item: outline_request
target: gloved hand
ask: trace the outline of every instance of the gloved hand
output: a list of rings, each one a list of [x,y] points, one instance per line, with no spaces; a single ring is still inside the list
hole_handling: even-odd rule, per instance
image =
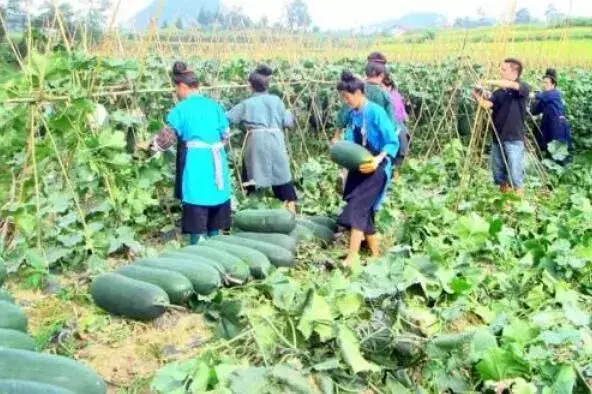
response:
[[[379,156],[375,156],[371,161],[361,164],[358,169],[362,174],[370,174],[376,171],[380,164],[383,158]]]

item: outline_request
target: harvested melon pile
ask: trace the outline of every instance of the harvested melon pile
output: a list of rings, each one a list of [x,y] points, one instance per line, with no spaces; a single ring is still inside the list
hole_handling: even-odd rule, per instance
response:
[[[264,279],[274,267],[293,267],[295,263],[295,254],[298,244],[302,241],[320,241],[328,244],[332,241],[336,224],[332,219],[323,217],[297,218],[288,211],[280,209],[243,210],[236,215],[235,224],[241,231],[231,235],[220,235],[191,246],[175,250],[166,251],[156,258],[145,258],[111,272],[100,275],[91,284],[91,294],[97,306],[112,314],[139,320],[152,320],[161,316],[172,305],[183,305],[194,295],[209,296],[222,286],[235,286],[243,284],[252,278],[257,279]]]
[[[11,394],[23,393],[32,394],[103,394],[108,391],[105,382],[93,371],[79,362],[60,356],[38,353],[35,340],[27,334],[28,320],[23,310],[15,304],[12,296],[0,288],[0,393]],[[4,283],[7,275],[4,265],[0,261],[0,286]]]

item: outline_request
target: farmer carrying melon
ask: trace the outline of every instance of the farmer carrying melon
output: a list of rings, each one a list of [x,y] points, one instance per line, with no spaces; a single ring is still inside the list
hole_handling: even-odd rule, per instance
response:
[[[166,124],[158,134],[154,136],[150,144],[152,151],[164,151],[177,143],[175,196],[182,201],[182,232],[190,235],[190,244],[196,244],[202,237],[218,235],[220,231],[228,231],[231,225],[231,190],[230,173],[225,147],[229,134],[229,125],[223,110],[220,104],[198,93],[199,83],[193,71],[189,70],[185,63],[176,62],[173,67],[172,76],[180,102],[171,110],[166,119]]]
[[[394,123],[395,119],[394,107],[389,93],[384,86],[385,78],[388,73],[386,68],[387,60],[385,56],[378,52],[373,52],[367,58],[367,63],[365,72],[366,78],[364,82],[364,92],[367,99],[377,104],[384,109],[389,120]],[[347,118],[349,109],[348,105],[344,105],[338,114],[337,123],[337,128],[332,142],[334,143],[340,139],[343,131],[347,125]],[[342,170],[341,175],[342,179],[345,179],[348,171]]]
[[[393,162],[399,149],[399,144],[396,126],[389,118],[385,110],[379,105],[369,100],[365,95],[365,83],[348,71],[344,71],[338,84],[337,88],[349,109],[345,118],[346,131],[344,136],[346,140],[360,145],[366,148],[373,156],[372,160],[361,164],[357,170],[349,171],[346,181],[343,195],[346,205],[338,219],[338,224],[351,230],[349,251],[343,266],[350,266],[358,257],[362,241],[366,239],[373,257],[378,257],[380,253],[379,244],[376,234],[374,219],[375,215],[382,203],[391,178]]]
[[[251,97],[243,101],[226,113],[231,124],[244,126],[247,130],[243,163],[243,185],[247,186],[249,194],[257,189],[271,187],[276,198],[283,202],[292,213],[296,213],[296,206],[297,196],[292,180],[287,149],[283,129],[293,127],[294,119],[291,113],[287,111],[283,102],[279,97],[268,93],[270,78],[273,73],[269,67],[262,65],[249,75],[249,83],[253,92]]]

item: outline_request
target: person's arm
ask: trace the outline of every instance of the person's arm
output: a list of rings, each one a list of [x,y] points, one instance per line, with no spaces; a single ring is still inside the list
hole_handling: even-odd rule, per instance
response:
[[[227,144],[230,138],[230,125],[227,117],[225,113],[223,108],[218,103],[217,107],[218,115],[218,128],[219,136],[223,144]]]
[[[177,143],[178,136],[183,125],[183,120],[181,112],[176,106],[168,115],[166,119],[166,124],[160,129],[158,133],[153,136],[149,144],[149,149],[153,152],[162,152],[167,150]]]
[[[494,106],[494,98],[492,95],[491,99],[485,99],[479,92],[475,91],[473,91],[472,95],[480,107],[487,110],[492,109]]]
[[[544,93],[540,93],[535,95],[535,97],[534,101],[531,106],[531,114],[534,116],[540,115],[544,110]]]
[[[388,155],[393,160],[397,155],[399,148],[399,142],[397,126],[389,119],[386,112],[376,112],[374,122],[378,132],[381,134],[381,139],[384,144],[379,154],[375,156],[373,161],[361,165],[359,171],[365,174],[374,172]]]
[[[243,121],[245,113],[246,107],[244,100],[237,105],[230,110],[226,112],[226,117],[230,123],[230,124],[234,125],[238,125]]]
[[[530,91],[529,87],[526,83],[514,81],[506,80],[491,80],[486,82],[486,84],[498,87],[504,89],[508,89],[518,91],[520,96],[528,97]]]
[[[290,128],[294,127],[295,123],[295,118],[291,112],[287,109],[285,107],[284,103],[283,103],[280,98],[280,106],[281,110],[283,113],[283,127],[286,128]]]
[[[336,130],[335,130],[332,142],[334,143],[342,139],[343,134],[343,130],[347,127],[349,110],[350,110],[348,106],[344,104],[341,108],[337,114],[336,125]]]

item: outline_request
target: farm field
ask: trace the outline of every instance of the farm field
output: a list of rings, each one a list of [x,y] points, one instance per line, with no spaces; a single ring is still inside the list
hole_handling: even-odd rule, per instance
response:
[[[590,67],[592,63],[592,27],[576,27],[554,28],[527,26],[522,27],[497,27],[470,29],[450,29],[433,32],[410,32],[397,37],[387,36],[369,36],[327,35],[320,33],[293,33],[269,30],[203,31],[196,30],[180,33],[174,30],[160,30],[153,35],[143,35],[130,39],[124,35],[113,37],[95,49],[96,54],[122,56],[143,57],[147,48],[154,48],[162,57],[173,53],[210,59],[229,60],[237,58],[260,58],[279,57],[295,61],[306,59],[316,59],[324,61],[342,58],[358,58],[360,54],[379,49],[395,62],[438,62],[445,57],[468,56],[480,63],[495,63],[500,56],[519,56],[525,63],[535,67],[545,67],[550,64],[559,67]]]
[[[24,71],[1,77],[0,100],[0,260],[10,273],[3,287],[23,309],[29,321],[29,331],[39,350],[75,359],[92,368],[107,382],[110,393],[503,393],[585,394],[592,391],[592,126],[589,109],[592,98],[591,40],[496,43],[470,43],[460,52],[458,40],[445,46],[437,36],[434,42],[415,44],[377,41],[376,48],[388,54],[395,81],[407,99],[411,116],[412,152],[377,219],[385,255],[347,271],[337,268],[346,251],[346,237],[338,233],[334,242],[301,241],[295,253],[295,267],[274,269],[267,277],[218,290],[145,323],[113,316],[98,308],[88,289],[98,275],[187,244],[178,231],[180,209],[172,194],[174,156],[168,153],[151,156],[137,147],[161,127],[162,118],[174,103],[168,72],[173,59],[162,45],[140,61],[134,55],[98,57],[79,52],[30,53]],[[489,176],[487,119],[469,100],[471,88],[477,80],[495,75],[490,62],[514,51],[527,59],[526,81],[537,87],[543,69],[560,61],[561,85],[577,145],[574,161],[564,170],[540,155],[531,144],[537,122],[529,118],[528,188],[524,199],[499,195]],[[363,71],[360,50],[350,57],[337,48],[332,60],[319,60],[311,50],[309,58],[282,60],[282,53],[260,53],[277,72],[273,89],[296,114],[297,126],[287,134],[302,215],[334,216],[340,211],[339,168],[329,160],[328,148],[340,102],[334,86],[343,68]],[[199,54],[186,58],[204,81],[203,93],[214,97],[227,109],[250,94],[243,83],[256,64],[252,52],[226,47],[233,59],[206,60]],[[237,182],[233,199],[233,211],[276,207],[274,201],[265,194],[247,199]],[[110,112],[107,125],[98,126],[87,119],[99,102]],[[231,141],[232,170],[239,174],[242,137],[239,133]]]

